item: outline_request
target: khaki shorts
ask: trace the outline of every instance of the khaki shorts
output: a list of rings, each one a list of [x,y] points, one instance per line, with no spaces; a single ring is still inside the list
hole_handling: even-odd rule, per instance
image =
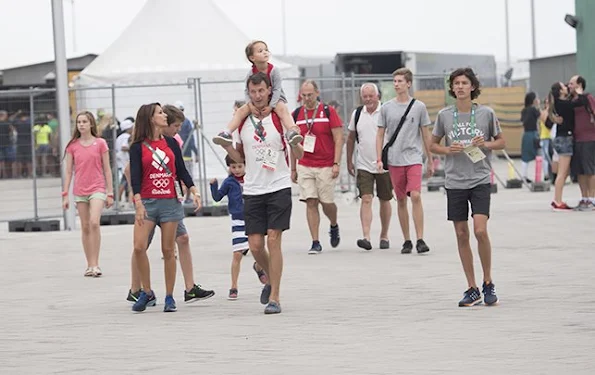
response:
[[[357,169],[357,175],[356,182],[360,198],[365,195],[374,195],[374,185],[376,185],[376,193],[379,199],[385,201],[390,201],[393,197],[393,190],[390,176],[388,172],[379,174],[377,173],[371,173],[367,171]]]
[[[332,167],[320,167],[322,168],[308,167],[298,165],[297,168],[298,183],[300,190],[300,200],[305,201],[308,199],[317,199],[323,203],[334,203],[334,199],[336,179],[333,179],[332,174]]]
[[[105,201],[107,200],[107,196],[106,193],[97,192],[89,195],[83,196],[74,196],[75,203],[88,203],[93,199],[97,199]]]

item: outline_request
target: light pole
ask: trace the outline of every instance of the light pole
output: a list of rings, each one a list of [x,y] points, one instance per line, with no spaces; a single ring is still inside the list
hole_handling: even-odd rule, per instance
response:
[[[62,154],[66,145],[70,138],[71,121],[69,114],[68,88],[67,79],[67,63],[65,47],[65,38],[63,8],[63,0],[52,0],[53,32],[54,43],[56,86],[56,98],[58,109],[58,119],[60,126],[60,149]],[[70,195],[70,205],[68,210],[64,212],[64,226],[65,230],[72,230],[75,226],[75,207],[73,197]],[[64,181],[66,177],[66,163],[63,163],[61,168],[62,186],[64,186]]]
[[[531,10],[531,17],[532,37],[532,58],[536,58],[537,53],[536,52],[536,31],[535,10],[535,4],[534,0],[530,0]]]
[[[511,64],[510,51],[510,45],[509,24],[509,11],[508,0],[505,0],[505,21],[506,49],[506,60],[507,68],[510,68]]]
[[[282,20],[282,33],[283,51],[283,55],[286,56],[287,54],[287,44],[286,23],[286,2],[285,0],[281,0]]]

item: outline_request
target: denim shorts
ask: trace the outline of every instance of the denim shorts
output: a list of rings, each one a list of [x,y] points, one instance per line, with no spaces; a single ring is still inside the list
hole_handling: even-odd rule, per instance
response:
[[[143,204],[144,204],[148,220],[155,222],[157,224],[168,222],[180,222],[184,217],[184,211],[181,203],[176,198],[158,199],[148,198],[150,199],[142,199]]]
[[[16,161],[16,145],[11,145],[9,146],[4,146],[0,147],[0,161],[12,162]]]
[[[176,233],[176,239],[181,236],[187,234],[187,230],[183,221],[179,221],[177,226]],[[152,242],[155,232],[156,228],[153,228],[153,229],[149,235],[148,242],[148,246],[149,244],[149,247]],[[158,224],[157,222],[157,226],[160,226],[159,222]]]
[[[81,196],[74,196],[74,201],[77,203],[88,203],[93,199],[97,199],[105,201],[107,200],[107,196],[106,193],[101,192],[97,192],[89,195]]]
[[[560,136],[555,138],[553,142],[554,148],[558,155],[563,156],[572,156],[574,147],[573,142],[573,136]]]

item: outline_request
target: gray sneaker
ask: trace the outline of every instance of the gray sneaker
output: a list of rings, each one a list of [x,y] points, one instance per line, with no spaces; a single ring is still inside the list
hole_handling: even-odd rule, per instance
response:
[[[389,249],[390,247],[390,242],[388,240],[382,239],[380,241],[379,248],[382,249]]]
[[[261,304],[265,305],[270,302],[269,301],[270,296],[271,292],[271,286],[270,284],[266,284],[263,288],[261,293],[260,300]]]
[[[581,200],[575,210],[580,211],[592,211],[592,203],[589,201],[587,201]]]
[[[286,137],[288,144],[292,146],[296,146],[297,145],[303,141],[303,137],[297,132],[294,130],[290,130],[286,132]]]
[[[282,312],[282,311],[281,307],[279,303],[271,300],[265,308],[264,313],[267,314],[278,314]]]
[[[231,145],[233,144],[233,140],[231,135],[226,131],[222,131],[224,132],[221,132],[216,136],[212,138],[213,143],[222,146],[226,146]]]

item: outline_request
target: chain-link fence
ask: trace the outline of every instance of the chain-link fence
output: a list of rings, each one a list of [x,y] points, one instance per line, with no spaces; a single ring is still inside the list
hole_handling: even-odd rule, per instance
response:
[[[70,93],[71,123],[66,125],[73,131],[75,114],[85,110],[96,115],[99,133],[109,144],[115,191],[115,210],[120,211],[132,208],[120,183],[123,166],[117,154],[116,142],[121,133],[119,123],[129,117],[134,118],[140,105],[155,102],[182,107],[190,125],[183,135],[185,159],[196,183],[202,192],[203,205],[214,204],[210,198],[208,182],[211,178],[226,178],[227,172],[224,150],[211,144],[211,139],[224,128],[232,117],[234,101],[245,98],[245,81],[203,81],[199,78],[188,78],[187,83],[150,85],[87,87],[72,87]],[[60,193],[61,189],[60,170],[64,146],[59,143],[60,125],[56,118],[55,89],[0,90],[0,187],[3,193],[0,197],[0,221],[57,216],[62,214]],[[335,107],[344,124],[345,134],[353,110],[361,104],[360,89],[365,82],[376,83],[381,92],[383,102],[395,97],[391,75],[342,75],[331,77],[307,77],[315,80],[319,87],[321,100]],[[414,76],[412,94],[425,103],[432,119],[449,100],[445,88],[444,74]],[[299,106],[299,87],[306,78],[284,78],[284,90],[291,110]],[[355,192],[355,180],[347,172],[344,152],[341,174],[337,184],[337,190]],[[501,104],[515,106],[510,113],[514,113],[523,102],[516,99]],[[6,119],[1,118],[3,111],[7,112]]]

